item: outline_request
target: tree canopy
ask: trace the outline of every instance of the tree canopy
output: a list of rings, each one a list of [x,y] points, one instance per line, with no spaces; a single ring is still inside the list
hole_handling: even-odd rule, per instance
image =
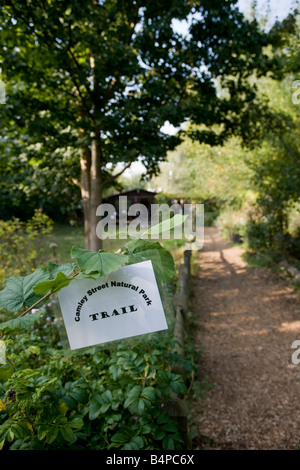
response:
[[[45,0],[38,2],[27,0],[1,1],[0,58],[3,76],[7,89],[7,104],[0,109],[1,137],[1,150],[11,162],[17,155],[17,168],[22,155],[21,172],[53,169],[64,174],[62,188],[71,183],[80,185],[85,219],[86,246],[95,250],[101,245],[94,234],[97,222],[96,209],[102,200],[103,189],[113,182],[122,170],[141,157],[149,175],[156,173],[168,150],[174,149],[183,136],[184,131],[174,136],[162,132],[162,127],[167,120],[176,127],[187,121],[203,124],[192,137],[208,143],[219,144],[229,135],[237,132],[246,136],[250,118],[254,122],[252,110],[256,94],[255,84],[248,79],[255,73],[259,76],[276,70],[277,57],[266,53],[265,46],[281,44],[285,40],[284,31],[293,27],[293,18],[288,19],[268,32],[262,31],[256,21],[247,21],[238,9],[236,1],[196,0],[182,0],[124,1],[108,0],[83,2],[79,1]],[[190,25],[186,33],[178,33],[174,27],[174,20]],[[118,163],[124,164],[121,171],[115,171]],[[51,177],[42,183],[51,187]],[[214,131],[213,124],[219,124],[218,132]],[[40,184],[36,191],[43,192]]]

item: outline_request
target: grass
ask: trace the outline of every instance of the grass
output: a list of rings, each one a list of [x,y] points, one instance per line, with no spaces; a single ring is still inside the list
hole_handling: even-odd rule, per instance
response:
[[[85,248],[83,227],[60,224],[55,224],[52,230],[49,234],[39,236],[33,240],[28,239],[26,243],[23,244],[21,239],[17,238],[13,240],[10,246],[0,244],[0,291],[4,286],[5,280],[12,276],[24,276],[37,269],[48,265],[49,260],[59,264],[75,261],[71,257],[71,250],[73,246]],[[152,240],[159,241],[173,256],[176,268],[183,262],[183,255],[186,245],[184,240],[171,239],[169,240]],[[103,242],[103,250],[111,252],[115,252],[126,243],[126,240],[120,239],[105,239]]]
[[[245,251],[243,257],[244,259],[250,267],[259,267],[263,268],[276,269],[278,265],[282,259],[281,255],[270,249],[262,252]]]
[[[55,224],[52,232],[44,237],[43,240],[44,249],[42,255],[41,264],[46,264],[49,259],[55,261],[55,258],[58,263],[63,263],[71,261],[70,253],[73,245],[74,246],[84,247],[84,232],[82,227],[77,227],[66,225]],[[50,244],[54,243],[58,246],[54,249],[50,248]]]
[[[39,264],[46,265],[49,259],[58,263],[63,263],[72,261],[70,254],[72,246],[76,246],[84,248],[84,232],[83,227],[55,224],[55,225],[51,233],[43,237],[43,248],[40,252]],[[183,261],[183,253],[185,249],[185,241],[181,239],[171,239],[169,240],[154,240],[161,242],[159,243],[172,253],[176,267]],[[118,250],[127,240],[104,239],[103,242],[103,250],[113,252]],[[49,246],[54,243],[58,246],[53,249]]]

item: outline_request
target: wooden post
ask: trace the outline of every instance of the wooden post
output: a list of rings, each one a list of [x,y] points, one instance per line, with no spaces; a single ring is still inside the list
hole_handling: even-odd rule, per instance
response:
[[[190,266],[191,254],[191,250],[185,250],[184,255],[184,263],[185,265],[188,269],[188,273],[190,276]]]
[[[188,410],[187,405],[185,401],[180,399],[172,394],[172,398],[166,404],[166,410],[171,418],[178,423],[178,429],[181,435],[185,445],[185,449],[190,449],[191,443],[188,434]]]
[[[184,253],[184,263],[179,266],[179,286],[178,291],[175,295],[174,300],[175,315],[174,338],[176,342],[175,351],[182,356],[184,355],[184,318],[189,309],[189,291],[190,269],[191,250],[186,250]],[[171,393],[171,399],[166,404],[166,409],[168,412],[170,417],[178,423],[178,427],[184,442],[186,449],[190,449],[190,441],[188,433],[188,409],[186,401],[179,398],[173,393]],[[180,366],[174,366],[173,372],[184,376],[185,371]]]
[[[177,306],[176,311],[176,321],[174,329],[174,338],[176,342],[175,349],[179,354],[183,355],[184,351],[184,324],[182,312],[180,306]]]
[[[190,275],[190,267],[191,251],[187,249],[184,253],[184,263],[179,266],[179,292],[176,300],[182,308],[183,316],[189,311],[189,297],[190,291],[189,287]]]

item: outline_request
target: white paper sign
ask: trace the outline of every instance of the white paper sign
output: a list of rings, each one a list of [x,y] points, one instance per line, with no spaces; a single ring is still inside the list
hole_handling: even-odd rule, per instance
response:
[[[5,364],[6,362],[6,343],[2,340],[0,340],[0,364]]]
[[[90,279],[73,280],[68,286],[60,291],[58,295],[71,350],[154,332],[168,329],[167,323],[151,261],[146,261],[123,267],[107,276],[96,280]]]

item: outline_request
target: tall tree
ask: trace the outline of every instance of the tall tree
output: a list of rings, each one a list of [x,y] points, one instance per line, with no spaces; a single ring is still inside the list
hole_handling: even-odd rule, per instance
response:
[[[132,162],[141,157],[149,174],[156,173],[168,150],[175,148],[183,134],[172,136],[160,131],[166,120],[176,126],[189,119],[209,126],[214,123],[223,124],[222,132],[200,132],[196,137],[209,142],[219,143],[240,125],[239,116],[255,99],[255,89],[247,79],[255,71],[265,73],[273,63],[263,51],[264,46],[278,38],[278,34],[267,34],[260,31],[256,22],[249,23],[237,9],[235,0],[132,0],[91,0],[84,2],[77,0],[15,0],[0,2],[2,7],[0,30],[0,57],[3,76],[7,86],[7,104],[1,108],[2,143],[10,142],[25,153],[36,152],[44,162],[71,151],[78,156],[70,178],[80,186],[84,212],[86,247],[97,251],[102,245],[96,234],[97,217],[96,210],[102,201],[103,189],[113,182]],[[174,27],[174,20],[190,22],[189,34],[179,34]],[[218,95],[214,81],[220,77],[228,92],[226,97]],[[116,172],[116,165],[123,163],[123,168]]]

